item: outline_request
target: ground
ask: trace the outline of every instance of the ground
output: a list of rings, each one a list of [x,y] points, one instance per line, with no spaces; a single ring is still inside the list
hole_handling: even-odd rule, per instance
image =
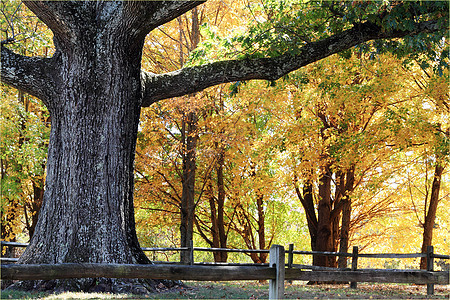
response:
[[[1,299],[43,299],[47,300],[60,299],[268,299],[268,283],[242,282],[186,282],[189,288],[178,288],[174,290],[161,290],[160,293],[147,296],[102,294],[100,293],[69,293],[55,294],[26,292],[6,291],[2,291]],[[401,284],[358,284],[358,289],[351,289],[346,285],[334,285],[308,286],[303,282],[295,282],[292,284],[286,284],[285,299],[450,299],[450,286],[444,286],[440,285],[435,287],[435,295],[431,297],[426,297],[426,286],[421,285]]]

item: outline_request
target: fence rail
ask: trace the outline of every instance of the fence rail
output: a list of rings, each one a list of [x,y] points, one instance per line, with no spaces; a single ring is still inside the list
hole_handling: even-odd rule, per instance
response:
[[[449,271],[434,271],[434,258],[450,259],[449,255],[435,254],[431,245],[426,254],[364,254],[358,253],[358,248],[354,247],[352,253],[306,251],[294,251],[292,243],[286,252],[282,246],[273,245],[270,250],[259,250],[208,248],[143,248],[144,251],[209,251],[220,251],[245,253],[258,252],[269,253],[269,264],[258,264],[198,263],[190,265],[181,265],[172,263],[145,265],[121,264],[66,264],[38,265],[26,264],[22,265],[14,264],[1,264],[1,278],[13,280],[48,280],[53,279],[98,277],[115,278],[140,278],[182,280],[215,281],[248,280],[270,280],[269,287],[269,299],[283,299],[285,280],[350,282],[350,287],[357,288],[357,282],[404,283],[427,284],[427,294],[431,296],[434,292],[434,284],[449,285]],[[427,257],[428,270],[414,270],[358,269],[358,261],[359,257],[384,258],[400,258]],[[305,265],[292,264],[294,254],[342,256],[353,258],[351,268],[339,269]],[[1,241],[1,246],[26,247],[27,244]],[[286,253],[288,262],[286,269],[285,260]],[[1,262],[5,262],[4,257]]]
[[[20,265],[16,264],[6,265],[1,267],[1,279],[24,280],[44,280],[78,278],[94,278],[98,277],[113,278],[131,278],[154,279],[183,280],[210,281],[253,280],[268,279],[275,279],[275,268],[254,266],[225,266],[179,265],[151,264],[147,265],[129,264],[101,264],[91,263],[81,264],[68,263],[64,264],[41,264],[37,265],[29,264]]]

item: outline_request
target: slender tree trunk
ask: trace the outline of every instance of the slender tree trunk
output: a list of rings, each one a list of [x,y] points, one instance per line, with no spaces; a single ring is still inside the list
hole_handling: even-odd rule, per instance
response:
[[[427,253],[427,247],[432,245],[433,230],[434,226],[438,203],[439,203],[439,194],[442,174],[445,167],[438,162],[435,167],[434,177],[432,185],[431,195],[430,197],[428,211],[425,218],[424,225],[423,237],[422,246],[422,253]],[[427,263],[426,258],[422,257],[420,263],[420,269],[427,269]]]
[[[217,174],[217,185],[218,189],[217,202],[217,226],[219,242],[220,248],[227,248],[227,240],[225,224],[224,219],[225,197],[224,174],[223,167],[224,169],[224,151],[221,147],[217,147],[219,150],[219,157],[217,161],[217,166],[216,170]],[[228,253],[226,252],[215,252],[215,262],[227,262]]]
[[[318,216],[318,225],[316,245],[316,251],[332,251],[332,235],[331,212],[332,205],[331,200],[331,172],[329,166],[324,166],[321,172],[321,176],[319,179],[319,193]],[[327,267],[331,265],[331,260],[326,256],[318,255],[316,262],[318,266],[323,266]]]
[[[339,243],[339,233],[341,216],[341,212],[340,211],[338,212],[332,215],[332,216],[330,220],[331,224],[332,231],[331,238],[331,243],[330,250],[327,250],[333,252],[337,252]],[[332,267],[336,268],[337,266],[337,257],[332,256],[328,256],[328,267]]]
[[[355,178],[354,177],[354,171],[355,169],[354,166],[348,170],[346,176],[346,181],[344,195],[342,199],[343,203],[342,216],[342,222],[340,234],[340,239],[339,252],[343,252],[348,253],[349,241],[349,236],[351,216],[351,199],[349,193],[353,190]],[[338,257],[338,268],[347,268],[347,257]]]
[[[349,239],[350,220],[351,216],[351,201],[349,197],[345,196],[342,201],[344,201],[342,213],[342,222],[340,234],[339,252],[348,253]],[[341,268],[346,268],[347,266],[347,257],[339,257],[338,260],[338,267]]]
[[[210,219],[211,225],[210,229],[211,239],[209,239],[203,232],[199,232],[205,241],[209,243],[212,248],[227,248],[227,238],[224,220],[224,202],[225,198],[223,182],[223,160],[219,157],[216,168],[218,189],[216,198],[214,190],[212,174],[211,173],[208,179],[207,192],[207,197],[209,201],[210,209]],[[227,252],[213,252],[214,260],[216,262],[227,262]]]
[[[207,242],[209,242],[211,247],[215,248],[219,248],[220,246],[220,242],[217,218],[217,212],[216,203],[212,181],[212,174],[210,174],[209,179],[207,191],[208,191],[207,196],[209,201],[210,207],[210,217],[211,225],[210,229],[211,235],[212,236],[211,240],[207,240]],[[215,262],[216,260],[216,252],[213,253],[214,257]]]
[[[253,215],[248,205],[246,209],[241,203],[236,209],[242,210],[237,215],[240,228],[236,227],[235,230],[240,234],[244,241],[248,249],[266,249],[265,224],[265,215],[264,211],[263,202],[264,197],[261,193],[257,192],[257,197],[256,201],[257,207],[257,219]],[[267,259],[267,253],[250,253],[250,257],[254,263],[265,263]],[[254,232],[252,224],[252,220],[256,220],[256,233]]]
[[[26,227],[29,233],[30,240],[33,237],[35,228],[37,224],[38,219],[40,210],[43,202],[44,190],[43,186],[44,184],[44,179],[42,179],[38,182],[33,181],[32,186],[33,184],[33,196],[32,201],[26,204],[24,208],[25,214]],[[30,214],[28,217],[27,209]]]
[[[305,211],[308,228],[310,236],[310,242],[312,251],[316,251],[317,233],[318,223],[315,208],[313,194],[313,187],[311,183],[307,182],[303,187],[303,192],[300,192],[300,190],[296,185],[295,190],[300,201]],[[317,255],[313,255],[313,265],[317,265],[317,259],[318,259]]]
[[[259,249],[266,249],[266,245],[265,226],[265,219],[264,204],[263,199],[264,201],[264,195],[258,192],[257,195],[257,207],[258,217],[257,221],[258,227],[258,235]],[[267,259],[267,253],[260,253],[259,256],[259,262],[261,263],[265,263]]]
[[[198,136],[197,134],[198,120],[197,112],[188,108],[183,108],[186,112],[182,121],[183,135],[183,143],[184,147],[183,152],[183,177],[182,194],[180,211],[181,215],[180,234],[180,243],[181,247],[188,247],[193,239],[193,233],[195,213],[195,193],[196,171],[196,156]],[[186,41],[186,45],[190,45],[188,50],[191,51],[196,48],[200,40],[200,36],[198,12],[197,8],[192,9],[192,25],[189,36],[191,37],[191,41]],[[179,29],[179,36],[180,66],[184,65],[183,40],[184,35],[182,26],[181,17],[178,17]],[[180,261],[183,263],[189,263],[190,257],[187,251],[180,252]]]
[[[183,156],[183,183],[180,212],[181,211],[180,235],[181,241],[181,247],[186,247],[190,245],[190,241],[193,240],[193,231],[195,207],[195,183],[196,163],[197,133],[197,116],[196,112],[189,112],[183,122],[183,133],[185,136],[183,144],[185,145]],[[180,254],[180,259],[182,263],[189,263],[189,253],[183,250]]]

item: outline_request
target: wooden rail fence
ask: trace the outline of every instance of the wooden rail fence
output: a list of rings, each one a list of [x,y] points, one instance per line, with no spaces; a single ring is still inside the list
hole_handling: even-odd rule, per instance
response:
[[[356,288],[358,282],[401,283],[427,284],[427,295],[434,295],[434,284],[449,285],[449,271],[434,271],[434,258],[450,259],[449,255],[435,254],[431,245],[426,254],[368,254],[358,253],[358,248],[354,247],[352,253],[304,251],[294,251],[293,245],[289,245],[289,250],[285,253],[284,246],[273,245],[270,250],[256,250],[188,247],[184,248],[143,248],[144,251],[162,251],[166,250],[189,251],[215,251],[238,252],[269,252],[269,264],[194,264],[192,259],[190,265],[160,264],[143,265],[125,264],[95,264],[91,263],[77,264],[67,264],[37,265],[1,264],[1,278],[5,280],[43,280],[73,278],[93,278],[97,277],[116,278],[131,278],[183,280],[213,281],[252,280],[269,280],[269,299],[282,299],[284,295],[284,284],[285,280],[350,282],[350,287]],[[410,270],[358,269],[357,264],[360,257],[383,258],[404,258],[427,257],[428,270]],[[352,258],[352,267],[346,269],[324,268],[313,266],[293,264],[293,254],[343,256]],[[1,242],[2,246],[26,247],[26,244]],[[288,266],[285,265],[285,257],[287,253]],[[6,261],[2,257],[2,262]]]

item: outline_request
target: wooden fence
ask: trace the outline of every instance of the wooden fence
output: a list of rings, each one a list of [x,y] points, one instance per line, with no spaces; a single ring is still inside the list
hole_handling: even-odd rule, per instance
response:
[[[192,259],[190,265],[170,264],[135,265],[123,264],[64,264],[42,265],[26,265],[6,264],[1,266],[1,278],[13,280],[47,280],[51,279],[101,277],[112,278],[139,278],[181,280],[216,281],[249,280],[269,280],[269,299],[282,299],[284,294],[284,280],[351,282],[349,287],[356,288],[358,282],[401,283],[427,284],[427,295],[434,295],[434,284],[449,285],[449,271],[434,271],[434,258],[450,259],[449,255],[435,254],[431,245],[426,254],[364,254],[358,252],[358,248],[354,247],[352,253],[305,251],[293,251],[293,244],[286,253],[283,246],[273,245],[270,250],[255,250],[187,247],[188,248],[143,248],[144,251],[191,251],[210,251],[239,252],[243,253],[256,252],[269,253],[269,264],[215,264],[193,263]],[[358,259],[363,257],[376,258],[406,258],[427,257],[428,270],[410,270],[358,269]],[[323,255],[352,257],[352,267],[345,269],[326,268],[306,265],[297,265],[292,263],[294,255]],[[10,246],[25,247],[25,244],[2,242],[1,246]],[[285,266],[285,257],[287,253],[288,264]]]

